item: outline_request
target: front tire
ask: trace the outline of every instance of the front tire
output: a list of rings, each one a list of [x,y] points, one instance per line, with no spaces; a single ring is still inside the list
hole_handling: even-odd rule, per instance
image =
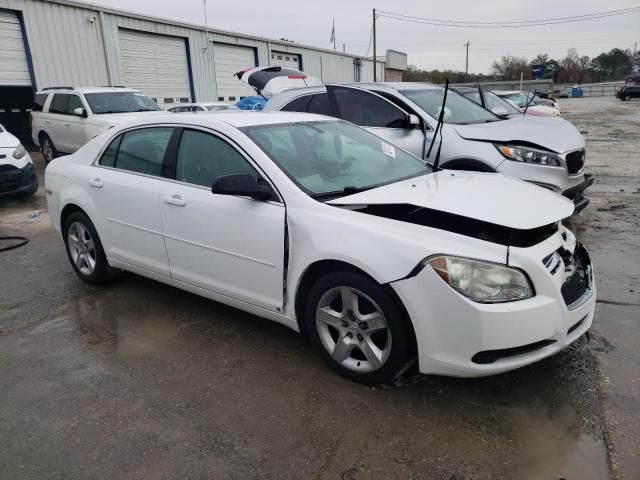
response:
[[[56,158],[58,154],[53,143],[47,134],[43,133],[40,141],[41,147],[41,151],[46,164],[48,164]]]
[[[96,230],[93,224],[85,214],[81,212],[73,212],[66,220],[63,227],[63,235],[66,249],[69,260],[76,274],[85,282],[91,284],[101,284],[107,282],[111,270],[109,266],[100,240]]]
[[[363,275],[353,272],[344,271],[327,274],[316,281],[309,291],[305,311],[305,322],[311,341],[331,368],[343,376],[357,382],[373,385],[389,383],[401,374],[408,365],[409,360],[413,358],[413,344],[408,322],[401,310],[383,288],[373,280]]]

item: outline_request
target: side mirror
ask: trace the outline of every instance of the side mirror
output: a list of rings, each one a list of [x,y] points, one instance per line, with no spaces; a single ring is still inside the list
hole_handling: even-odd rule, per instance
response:
[[[420,125],[420,120],[418,116],[414,114],[409,114],[406,119],[406,128],[412,130],[418,128]]]
[[[73,114],[77,116],[83,117],[87,117],[87,114],[84,108],[80,107],[73,109]]]
[[[214,182],[211,189],[212,193],[221,195],[242,196],[249,197],[255,200],[264,201],[275,199],[276,195],[269,184],[265,180],[261,179],[256,180],[255,177],[247,173],[225,175],[217,178]]]
[[[499,106],[498,106],[491,108],[492,113],[493,113],[500,116],[508,115],[509,113],[507,109],[503,107]]]

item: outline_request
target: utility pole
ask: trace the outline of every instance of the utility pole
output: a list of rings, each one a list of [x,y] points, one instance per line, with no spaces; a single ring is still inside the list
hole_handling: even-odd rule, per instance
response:
[[[465,44],[466,48],[466,58],[465,77],[465,83],[467,82],[468,70],[469,49],[470,43],[468,40]]]
[[[373,24],[372,28],[373,42],[373,81],[377,83],[377,57],[376,34],[376,10],[374,7],[373,12]]]

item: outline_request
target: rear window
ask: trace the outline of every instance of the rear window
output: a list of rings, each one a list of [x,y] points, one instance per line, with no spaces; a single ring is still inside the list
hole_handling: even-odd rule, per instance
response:
[[[48,94],[36,94],[34,100],[33,106],[32,107],[32,111],[42,111],[48,97]]]

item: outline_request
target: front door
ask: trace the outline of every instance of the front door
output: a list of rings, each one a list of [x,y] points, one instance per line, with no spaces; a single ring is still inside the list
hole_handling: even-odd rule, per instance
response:
[[[407,121],[409,114],[382,96],[356,87],[329,85],[327,91],[337,117],[360,126],[423,159],[424,135],[421,128],[409,128]]]
[[[204,130],[184,129],[182,133],[175,162],[175,181],[167,183],[162,193],[161,208],[165,241],[173,279],[273,311],[280,311],[283,303],[285,208],[281,202],[262,202],[243,197],[213,194],[210,187],[219,176],[237,173],[259,174],[248,159],[227,139]]]
[[[112,258],[166,277],[170,276],[168,261],[162,233],[162,226],[160,206],[160,193],[168,180],[161,178],[164,158],[174,129],[170,127],[148,127],[128,131],[118,136],[112,141],[99,160],[89,171],[88,183],[91,187],[92,197],[104,220],[100,233],[107,256]]]

